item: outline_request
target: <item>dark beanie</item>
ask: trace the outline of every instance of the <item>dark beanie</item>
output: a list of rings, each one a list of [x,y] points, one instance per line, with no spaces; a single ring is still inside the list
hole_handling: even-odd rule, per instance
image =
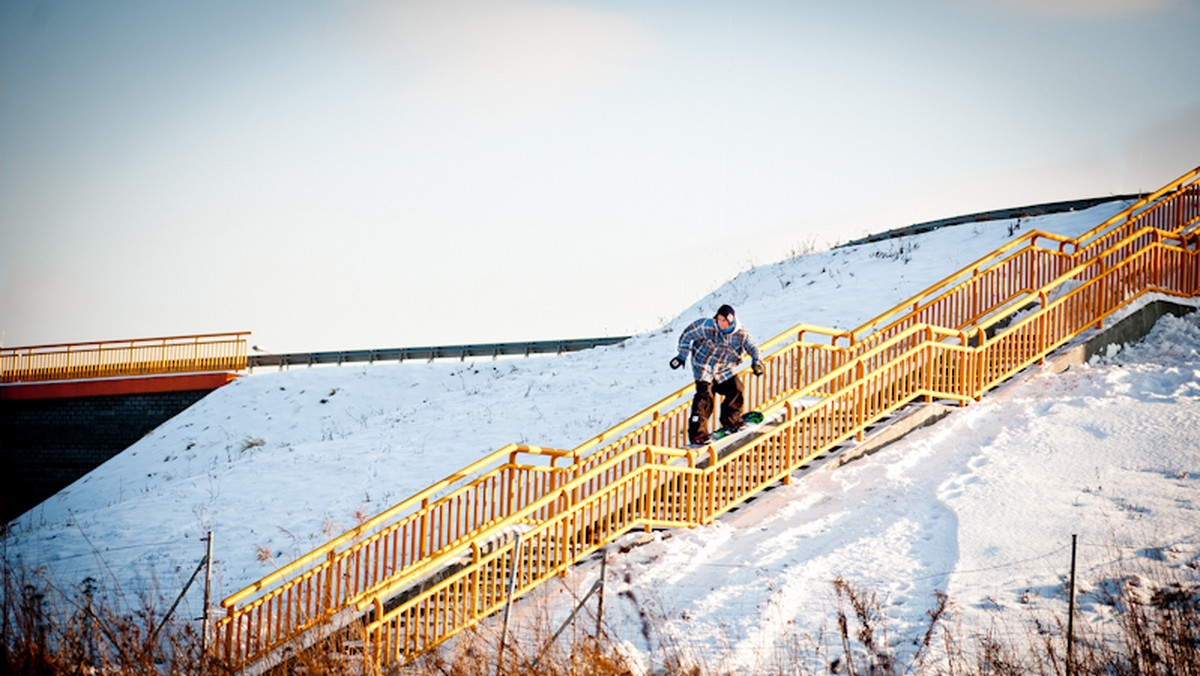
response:
[[[732,321],[735,317],[735,313],[733,308],[729,305],[725,304],[725,305],[720,306],[716,313],[717,316],[724,316],[727,320]]]

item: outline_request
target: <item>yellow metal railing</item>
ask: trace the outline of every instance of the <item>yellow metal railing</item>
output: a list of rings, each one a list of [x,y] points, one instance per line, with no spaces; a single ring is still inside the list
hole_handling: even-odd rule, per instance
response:
[[[513,514],[515,522],[533,524],[519,538],[487,553],[472,548],[469,563],[397,608],[384,612],[382,595],[368,599],[376,618],[365,626],[374,661],[385,664],[404,662],[499,609],[509,599],[506,579],[516,575],[514,598],[534,588],[622,534],[636,528],[704,525],[774,483],[785,481],[798,468],[908,403],[926,397],[972,400],[1128,302],[1140,282],[1143,290],[1190,296],[1200,293],[1200,258],[1197,253],[1160,242],[1041,309],[1006,332],[976,348],[961,345],[962,333],[916,324],[793,395],[797,399],[814,393],[848,373],[861,373],[854,381],[806,408],[788,406],[786,422],[736,452],[700,469],[695,452],[646,445],[628,448]],[[870,361],[893,351],[895,356],[867,370]],[[554,506],[551,518],[539,520],[532,515]],[[1094,316],[1078,311],[1086,306],[1100,310]],[[612,480],[596,481],[598,477],[612,474]],[[632,470],[613,471],[626,463]]]
[[[0,348],[0,382],[13,383],[231,371],[241,371],[247,368],[247,332],[230,333],[8,348]]]
[[[1199,168],[1074,240],[1035,231],[1018,239],[852,332],[799,324],[763,345],[767,373],[747,382],[748,407],[787,415],[787,422],[724,460],[682,450],[692,386],[687,386],[569,452],[509,445],[225,600],[216,652],[231,665],[244,665],[340,613],[376,608],[370,629],[379,657],[388,663],[409,658],[480,620],[497,607],[511,565],[520,564],[518,594],[631,528],[705,523],[774,481],[785,480],[795,468],[920,396],[968,401],[1112,312],[1113,292],[1134,293],[1130,284],[1181,296],[1197,293],[1193,227],[1200,217]],[[407,588],[411,598],[385,614],[382,601]],[[1024,308],[1033,313],[999,333],[997,327]],[[528,549],[514,559],[517,542]]]

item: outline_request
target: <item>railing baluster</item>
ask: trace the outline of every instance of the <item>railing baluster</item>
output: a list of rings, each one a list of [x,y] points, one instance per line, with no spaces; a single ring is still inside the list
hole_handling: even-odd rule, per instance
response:
[[[0,383],[22,383],[61,380],[175,374],[220,371],[243,371],[247,365],[246,332],[237,333],[85,343],[9,348],[0,348]],[[182,345],[190,345],[198,352],[191,360],[179,360],[172,351]],[[226,350],[229,359],[212,358]],[[205,351],[202,359],[199,351],[202,346]]]

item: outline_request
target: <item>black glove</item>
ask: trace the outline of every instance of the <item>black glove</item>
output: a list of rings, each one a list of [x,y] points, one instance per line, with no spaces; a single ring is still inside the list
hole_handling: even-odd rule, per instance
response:
[[[670,367],[673,369],[677,369],[681,367],[685,364],[685,361],[677,356],[672,358],[670,362]]]
[[[754,362],[751,367],[752,373],[756,376],[762,376],[765,370],[764,366],[762,362]]]

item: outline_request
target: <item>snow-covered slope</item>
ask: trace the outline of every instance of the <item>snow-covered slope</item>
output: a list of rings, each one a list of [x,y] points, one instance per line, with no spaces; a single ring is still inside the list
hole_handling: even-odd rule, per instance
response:
[[[1166,315],[1142,343],[1058,375],[1041,373],[1008,384],[977,403],[870,456],[833,470],[813,469],[710,527],[655,535],[656,540],[609,560],[605,626],[648,664],[668,645],[723,673],[776,673],[774,660],[791,646],[818,647],[836,632],[834,578],[840,577],[881,601],[890,638],[900,655],[912,656],[939,591],[950,595],[953,625],[962,627],[963,635],[992,631],[1016,642],[1030,636],[1026,619],[1065,620],[1072,535],[1079,535],[1077,603],[1081,617],[1096,628],[1112,620],[1116,610],[1104,601],[1137,575],[1146,599],[1166,580],[1194,580],[1200,557],[1200,312],[1180,318]],[[596,579],[599,566],[593,561],[542,593],[539,606],[549,603],[561,617]],[[642,633],[642,614],[649,610],[655,621],[649,640]]]
[[[747,270],[657,330],[614,346],[558,356],[458,362],[383,364],[256,372],[214,393],[15,522],[7,554],[68,584],[90,576],[125,590],[174,595],[202,555],[205,531],[215,532],[217,597],[239,589],[314,546],[509,442],[571,448],[686,383],[687,374],[667,368],[680,327],[728,302],[760,342],[801,321],[851,329],[1008,241],[1010,221],[952,227],[909,238],[807,255]],[[1112,363],[1006,390],[879,454],[833,473],[815,473],[771,495],[772,510],[750,512],[636,551],[620,565],[637,567],[636,584],[661,590],[672,607],[686,608],[693,632],[723,636],[739,658],[750,665],[756,645],[820,610],[832,573],[852,576],[887,589],[904,621],[919,621],[928,593],[935,588],[963,594],[965,605],[1011,603],[1016,586],[1050,596],[1059,559],[1024,578],[1005,568],[999,578],[970,572],[1060,550],[1072,532],[1087,532],[1092,543],[1110,542],[1112,524],[1143,520],[1145,535],[1183,548],[1177,515],[1190,514],[1200,463],[1197,454],[1196,327],[1186,322],[1167,340],[1129,364]],[[1081,212],[1023,220],[1020,227],[1076,236],[1122,207],[1111,203]],[[1194,541],[1180,556],[1195,557]]]

